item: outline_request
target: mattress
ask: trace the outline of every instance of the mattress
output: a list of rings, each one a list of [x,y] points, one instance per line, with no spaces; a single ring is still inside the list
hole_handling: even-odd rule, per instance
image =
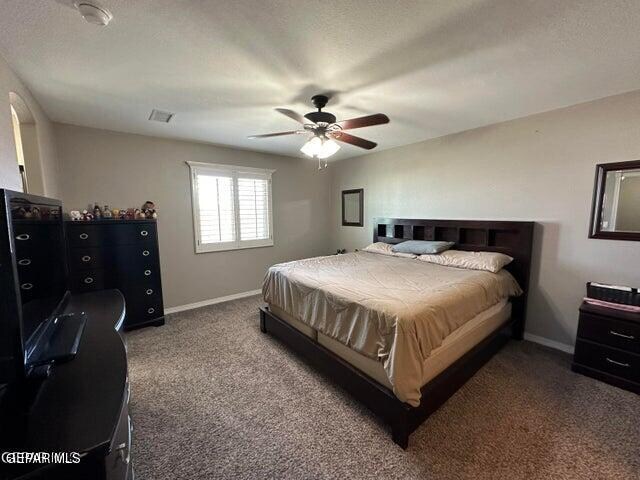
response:
[[[411,259],[393,257],[364,252],[301,260],[273,266],[268,270],[263,286],[264,300],[274,307],[274,313],[286,320],[284,313],[298,322],[293,326],[313,338],[334,340],[377,364],[381,364],[394,393],[400,400],[415,406],[419,404],[425,371],[424,363],[447,337],[486,310],[521,291],[513,277],[505,270],[497,274],[442,266]]]

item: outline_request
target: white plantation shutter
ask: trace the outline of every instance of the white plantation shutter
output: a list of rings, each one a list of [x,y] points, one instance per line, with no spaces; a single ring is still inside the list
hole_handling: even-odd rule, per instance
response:
[[[247,178],[239,177],[237,182],[238,186],[239,213],[240,225],[240,240],[256,240],[269,238],[269,201],[268,194],[269,190],[268,180],[264,178]]]
[[[202,243],[211,243],[232,242],[236,240],[235,223],[235,207],[233,178],[215,175],[199,174],[196,177],[197,184],[200,222],[200,239]]]
[[[273,245],[271,201],[271,176],[274,171],[251,168],[191,162],[187,162],[191,169],[193,202],[194,227],[196,239],[196,253],[212,251],[256,247]]]

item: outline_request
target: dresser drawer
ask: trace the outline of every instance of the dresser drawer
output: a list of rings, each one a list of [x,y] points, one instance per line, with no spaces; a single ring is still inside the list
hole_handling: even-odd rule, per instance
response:
[[[14,241],[16,249],[33,250],[40,248],[40,246],[51,242],[51,236],[52,230],[45,225],[14,225]]]
[[[17,258],[34,258],[38,256],[43,257],[50,257],[57,249],[58,242],[64,241],[59,232],[55,227],[49,224],[43,224],[41,225],[16,225],[14,228],[14,242]],[[50,264],[50,261],[45,262]]]
[[[22,303],[26,304],[34,300],[41,299],[46,296],[50,295],[50,291],[51,287],[50,282],[47,278],[40,275],[30,276],[32,275],[24,275],[19,278],[19,289]]]
[[[100,225],[83,224],[79,222],[71,224],[67,229],[67,233],[69,244],[73,247],[95,247],[104,245],[106,242],[106,230]]]
[[[164,316],[162,299],[158,296],[147,297],[149,298],[137,297],[127,305],[127,316],[125,322],[125,327],[130,327],[136,324],[151,321]]]
[[[637,355],[613,348],[578,339],[576,343],[574,362],[602,372],[636,382],[640,382],[640,355]]]
[[[85,292],[106,289],[108,286],[108,278],[104,270],[100,269],[101,270],[90,270],[73,275],[71,279],[71,287],[73,292]]]
[[[101,248],[71,248],[69,252],[69,261],[70,269],[74,272],[88,270],[100,269],[105,267],[105,255],[108,256],[108,252]]]
[[[149,286],[161,283],[160,282],[160,273],[157,263],[141,263],[136,265],[132,265],[126,269],[119,269],[118,274],[119,275],[118,282],[125,290],[129,290],[132,287],[138,286],[146,288]]]
[[[124,294],[128,305],[132,305],[149,301],[161,298],[162,295],[160,283],[150,281],[145,284],[130,284],[124,285],[121,289],[122,293]]]
[[[109,237],[110,243],[114,245],[127,245],[145,243],[156,243],[156,225],[153,223],[134,223],[132,224],[121,224],[114,227],[116,228],[110,228]]]
[[[113,259],[119,264],[119,268],[126,270],[142,265],[157,264],[158,262],[158,254],[156,245],[153,243],[121,246],[116,249]]]
[[[578,337],[590,340],[632,352],[640,354],[640,324],[615,319],[602,316],[596,316],[581,312],[580,315],[578,331]]]
[[[132,430],[131,419],[128,412],[128,406],[126,402],[123,406],[110,449],[110,452],[105,459],[105,480],[122,480],[126,479],[131,466],[131,450]]]

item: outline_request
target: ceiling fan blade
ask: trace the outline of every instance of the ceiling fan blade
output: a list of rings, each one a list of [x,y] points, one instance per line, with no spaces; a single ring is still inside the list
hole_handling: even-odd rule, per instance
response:
[[[306,133],[302,131],[286,131],[284,132],[280,132],[267,134],[251,135],[246,138],[252,139],[261,138],[263,138],[280,136],[289,135],[302,133]]]
[[[288,109],[280,108],[276,108],[275,110],[298,122],[302,124],[306,124],[315,123],[310,120],[299,114],[298,113]]]
[[[359,128],[376,125],[389,123],[389,118],[383,114],[379,113],[372,115],[345,120],[340,121],[335,124],[339,126],[344,130]]]
[[[375,148],[377,145],[377,143],[367,140],[366,139],[348,134],[349,133],[339,131],[337,132],[329,133],[329,136],[338,141],[346,143],[362,148],[369,150]]]

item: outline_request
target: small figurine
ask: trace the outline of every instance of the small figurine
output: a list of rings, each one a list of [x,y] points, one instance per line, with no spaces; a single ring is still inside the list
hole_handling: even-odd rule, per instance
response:
[[[93,211],[94,217],[96,220],[101,218],[102,216],[102,211],[97,202],[96,201]]]
[[[82,220],[86,221],[90,221],[94,219],[94,217],[93,213],[88,212],[85,208],[82,213]]]
[[[149,219],[157,219],[157,213],[156,211],[154,202],[150,201],[146,201],[143,205],[142,207],[142,211],[144,215],[144,218]]]
[[[20,219],[28,218],[27,215],[27,210],[23,207],[19,207],[18,209],[13,211],[13,218]]]
[[[103,209],[102,214],[103,218],[107,219],[111,219],[112,217],[112,212],[109,208],[108,205],[105,205]]]
[[[126,212],[125,219],[128,220],[132,220],[136,218],[135,215],[135,210],[132,208],[128,208]]]
[[[135,219],[144,219],[146,218],[144,213],[139,209],[135,209],[134,216]]]
[[[112,214],[112,218],[117,219],[121,218],[120,217],[120,210],[116,208],[111,210]]]
[[[80,221],[82,220],[82,216],[80,212],[81,211],[73,210],[75,211],[70,211],[69,216],[70,214],[70,219],[73,221]]]

